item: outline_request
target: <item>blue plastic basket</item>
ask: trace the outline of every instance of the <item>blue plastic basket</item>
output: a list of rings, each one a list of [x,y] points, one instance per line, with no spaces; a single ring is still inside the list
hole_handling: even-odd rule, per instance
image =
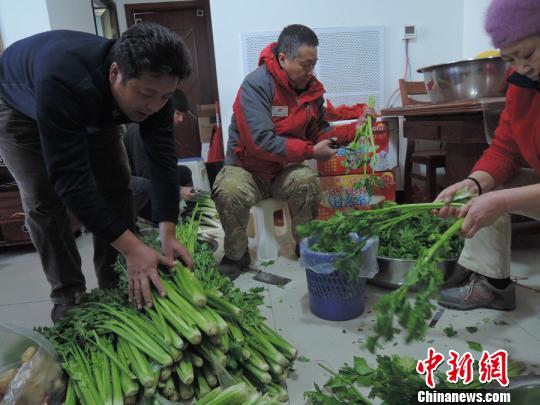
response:
[[[351,280],[346,275],[339,272],[333,272],[329,274],[323,274],[317,273],[306,267],[306,273],[310,307],[313,314],[323,319],[337,321],[349,320],[357,317],[363,313],[365,300],[364,295],[366,280],[364,277],[357,280]]]

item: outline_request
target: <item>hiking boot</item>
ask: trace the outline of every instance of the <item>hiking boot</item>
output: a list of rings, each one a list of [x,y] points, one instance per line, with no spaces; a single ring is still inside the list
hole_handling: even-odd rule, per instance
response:
[[[486,277],[477,273],[472,273],[470,277],[465,282],[458,286],[441,290],[439,304],[445,307],[458,310],[469,310],[479,308],[485,308],[508,311],[514,310],[516,306],[515,285],[513,282],[505,288],[501,289],[496,288],[490,284]]]
[[[472,271],[456,263],[456,266],[452,272],[448,276],[445,280],[442,286],[442,290],[448,289],[460,285],[472,275]]]
[[[66,318],[70,310],[77,307],[78,306],[73,303],[66,303],[62,304],[54,304],[54,305],[51,312],[51,319],[53,323],[56,323]]]
[[[218,266],[219,271],[222,275],[234,280],[239,276],[244,268],[248,267],[251,262],[250,255],[247,249],[243,256],[238,260],[234,260],[230,259],[225,255]]]

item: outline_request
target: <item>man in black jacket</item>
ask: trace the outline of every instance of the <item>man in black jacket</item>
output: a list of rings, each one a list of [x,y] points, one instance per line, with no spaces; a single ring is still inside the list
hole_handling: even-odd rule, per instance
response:
[[[153,23],[132,25],[118,40],[110,40],[86,33],[71,31],[51,31],[32,36],[12,44],[0,57],[0,153],[19,187],[30,235],[39,255],[50,286],[53,304],[52,320],[60,319],[75,300],[77,294],[85,290],[85,280],[81,270],[81,261],[69,224],[66,207],[71,210],[94,235],[94,263],[100,288],[116,287],[117,277],[111,267],[119,251],[126,259],[129,278],[128,296],[136,300],[138,306],[151,305],[151,283],[163,296],[164,292],[157,271],[158,264],[172,266],[176,257],[190,267],[193,261],[186,249],[175,238],[175,227],[178,214],[178,193],[176,189],[176,158],[174,146],[173,119],[174,109],[170,99],[179,82],[191,73],[189,55],[181,39],[168,29]],[[130,172],[118,125],[132,121],[140,123],[141,135],[148,153],[156,204],[154,216],[160,225],[160,238],[164,256],[143,244],[133,233],[133,206],[129,186]]]

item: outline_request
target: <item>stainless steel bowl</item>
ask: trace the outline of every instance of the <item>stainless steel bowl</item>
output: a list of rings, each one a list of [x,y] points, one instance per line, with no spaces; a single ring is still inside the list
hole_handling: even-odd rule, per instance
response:
[[[424,77],[424,81],[430,98],[433,103],[438,103],[458,101],[470,99],[497,97],[504,96],[505,82],[505,75],[511,63],[503,61],[501,57],[488,57],[490,58],[472,59],[430,66],[418,69],[418,73],[423,73]]]
[[[416,260],[400,259],[377,256],[377,260],[379,269],[378,273],[373,278],[367,280],[372,284],[377,285],[385,288],[394,289],[398,288],[404,284],[406,274],[415,264]],[[457,258],[442,261],[438,266],[444,273],[445,280],[447,280],[451,275],[456,267],[457,262]]]
[[[206,236],[200,235],[198,235],[197,240],[197,241],[201,243],[205,243],[209,248],[209,250],[213,253],[215,253],[219,246],[218,241],[212,238]]]

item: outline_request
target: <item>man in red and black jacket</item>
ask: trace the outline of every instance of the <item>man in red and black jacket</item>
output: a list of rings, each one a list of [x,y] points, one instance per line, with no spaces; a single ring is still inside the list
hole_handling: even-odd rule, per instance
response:
[[[316,217],[320,198],[320,186],[317,174],[302,163],[308,159],[327,160],[336,153],[335,143],[346,144],[353,140],[357,126],[363,124],[364,117],[359,118],[358,122],[339,127],[331,127],[324,119],[323,95],[326,90],[313,74],[317,58],[318,37],[310,28],[302,25],[290,25],[283,29],[277,43],[270,44],[261,52],[258,68],[249,74],[243,81],[234,104],[224,168],[220,172],[216,178],[213,195],[225,233],[225,255],[220,265],[220,272],[234,279],[250,263],[246,230],[250,208],[262,199],[273,197],[280,200],[288,201],[293,227],[308,222]]]

